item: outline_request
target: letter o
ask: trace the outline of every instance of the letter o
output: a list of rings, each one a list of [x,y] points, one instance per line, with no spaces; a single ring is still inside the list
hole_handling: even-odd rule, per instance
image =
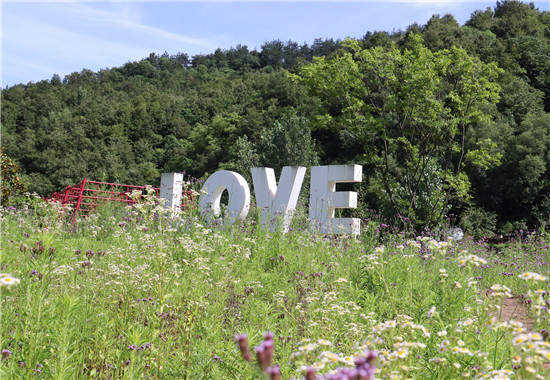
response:
[[[237,221],[242,222],[246,217],[250,207],[250,190],[246,181],[242,175],[234,172],[224,170],[216,172],[209,177],[205,182],[202,189],[206,193],[200,197],[199,206],[202,212],[210,223],[213,216],[218,217],[221,213],[220,203],[223,191],[227,189],[229,194],[228,215],[225,224],[230,225]]]

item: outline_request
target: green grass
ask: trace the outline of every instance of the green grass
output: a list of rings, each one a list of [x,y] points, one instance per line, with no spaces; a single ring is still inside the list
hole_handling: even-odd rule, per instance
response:
[[[436,239],[381,232],[374,223],[364,225],[364,232],[359,238],[323,236],[305,229],[305,217],[296,218],[294,228],[285,235],[267,233],[258,227],[256,218],[251,218],[242,226],[219,230],[205,226],[197,212],[187,210],[179,224],[170,219],[162,209],[147,201],[132,209],[106,207],[72,227],[58,209],[36,201],[24,210],[2,210],[2,271],[20,282],[2,287],[1,378],[96,379],[229,379],[270,378],[257,367],[254,348],[264,342],[264,332],[274,332],[274,363],[280,366],[281,378],[301,378],[309,366],[324,376],[337,367],[354,367],[353,358],[376,350],[376,378],[456,379],[462,376],[495,378],[497,370],[510,370],[510,378],[546,377],[544,363],[550,361],[546,302],[548,282],[520,279],[521,272],[536,272],[547,277],[549,270],[549,236],[544,234],[502,247],[499,253],[482,243],[467,240],[442,244]],[[515,298],[529,300],[533,331],[500,317],[499,308],[507,294],[489,296],[486,291],[496,284],[508,287]],[[246,334],[253,358],[249,364],[242,357],[234,335]],[[475,258],[487,261],[478,267]],[[461,257],[473,256],[460,265]]]

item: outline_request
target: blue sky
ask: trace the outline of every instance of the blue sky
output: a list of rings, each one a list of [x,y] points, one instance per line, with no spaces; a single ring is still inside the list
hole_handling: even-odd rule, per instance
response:
[[[279,39],[311,44],[315,38],[360,38],[370,31],[389,31],[403,29],[416,22],[423,24],[434,14],[452,13],[462,25],[475,10],[494,6],[497,1],[423,0],[334,2],[330,1],[229,2],[145,1],[36,1],[2,0],[2,88],[16,84],[49,79],[55,74],[64,75],[87,68],[94,71],[120,66],[129,61],[136,61],[146,57],[152,52],[174,54],[181,52],[191,55],[211,53],[217,48],[227,49],[238,44],[259,49],[264,42]],[[550,10],[550,1],[534,1],[539,10]]]

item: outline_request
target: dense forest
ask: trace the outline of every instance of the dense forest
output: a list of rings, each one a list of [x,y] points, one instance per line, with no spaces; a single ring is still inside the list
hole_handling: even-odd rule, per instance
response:
[[[143,60],[96,72],[86,70],[33,83],[15,85],[1,90],[1,144],[7,156],[20,166],[22,180],[29,190],[44,196],[87,178],[129,184],[158,186],[161,172],[184,172],[199,179],[221,169],[232,169],[248,177],[252,166],[268,166],[280,173],[282,166],[355,163],[364,165],[364,181],[358,188],[361,204],[357,212],[365,218],[376,209],[393,222],[423,226],[440,223],[451,215],[452,222],[481,235],[539,226],[550,220],[550,13],[517,1],[503,1],[490,8],[474,12],[462,27],[451,15],[435,15],[424,25],[411,25],[407,30],[394,32],[369,32],[359,40],[316,39],[312,44],[277,41],[265,42],[259,51],[241,45],[205,55],[152,54]]]

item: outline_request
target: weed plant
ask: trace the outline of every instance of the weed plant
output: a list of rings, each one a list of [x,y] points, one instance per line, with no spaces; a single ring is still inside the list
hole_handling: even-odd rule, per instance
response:
[[[106,207],[72,225],[65,220],[66,210],[34,199],[21,209],[2,209],[1,306],[1,378],[96,379],[143,379],[370,378],[454,379],[459,378],[546,378],[550,353],[548,318],[549,233],[544,231],[494,250],[487,244],[466,239],[461,241],[443,240],[434,234],[416,235],[392,230],[371,220],[363,225],[363,233],[357,238],[346,236],[324,236],[308,229],[305,217],[299,211],[288,234],[268,233],[258,225],[259,212],[242,225],[224,229],[206,225],[198,211],[191,208],[174,217],[151,197],[132,207]],[[504,311],[514,304],[516,318],[511,318]],[[351,368],[368,368],[351,375]]]

